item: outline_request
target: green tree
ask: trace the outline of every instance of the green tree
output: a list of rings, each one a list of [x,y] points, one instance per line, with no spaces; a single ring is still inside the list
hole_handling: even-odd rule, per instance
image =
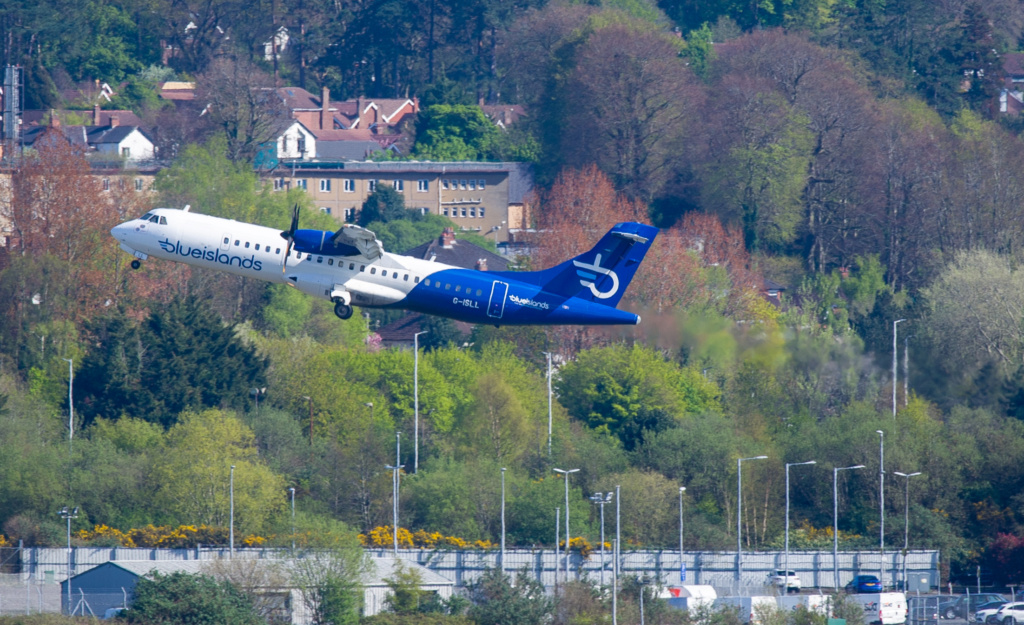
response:
[[[473,603],[468,612],[468,616],[478,625],[533,625],[544,622],[551,618],[553,610],[553,602],[545,593],[542,585],[525,571],[518,575],[514,584],[512,577],[497,569],[487,569],[479,579],[469,585],[470,597]]]
[[[681,368],[665,359],[652,349],[637,345],[629,348],[620,346],[587,350],[561,369],[557,385],[560,401],[571,415],[592,427],[604,430],[619,438],[625,449],[631,450],[650,434],[667,429],[688,415],[718,410],[718,389],[692,368]]]
[[[389,184],[379,184],[375,190],[366,199],[359,212],[358,225],[365,226],[374,222],[388,223],[397,220],[419,221],[423,216],[421,212],[407,210],[402,194]]]
[[[468,161],[489,160],[492,147],[500,138],[500,131],[483,113],[479,106],[471,105],[457,105],[439,104],[426,108],[420,113],[412,155],[416,158],[440,161]]]
[[[192,575],[182,572],[176,572],[168,575],[154,573],[152,579],[143,576],[137,582],[131,607],[120,615],[128,622],[149,625],[260,625],[264,622],[259,616],[248,598],[227,581],[218,582],[213,578],[202,574]]]

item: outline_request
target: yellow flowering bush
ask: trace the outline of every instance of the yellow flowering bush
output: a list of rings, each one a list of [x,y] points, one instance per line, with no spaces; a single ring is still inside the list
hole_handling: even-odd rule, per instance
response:
[[[0,548],[13,546],[11,542],[5,535],[1,534],[0,535]]]
[[[593,546],[583,537],[576,537],[571,539],[570,544],[570,549],[579,552],[584,559],[588,559],[594,550]],[[565,549],[565,542],[563,539],[559,544],[560,549]],[[606,542],[606,546],[610,547]]]
[[[86,544],[96,542],[113,543],[130,548],[193,548],[200,545],[215,546],[223,546],[229,543],[229,528],[208,526],[204,524],[198,525],[182,525],[175,528],[168,526],[155,526],[151,524],[144,527],[131,529],[126,532],[104,525],[97,525],[91,530],[81,530],[73,534],[78,541]],[[267,538],[256,535],[240,536],[239,545],[246,547],[261,547],[267,542]]]
[[[428,532],[422,529],[412,532],[403,528],[398,529],[398,539],[399,547],[406,548],[435,549],[494,549],[494,544],[488,540],[469,541],[455,536],[445,536],[439,532]],[[365,547],[372,547],[385,548],[392,547],[394,543],[394,535],[392,531],[392,526],[381,526],[373,528],[368,534],[359,534],[360,543]]]

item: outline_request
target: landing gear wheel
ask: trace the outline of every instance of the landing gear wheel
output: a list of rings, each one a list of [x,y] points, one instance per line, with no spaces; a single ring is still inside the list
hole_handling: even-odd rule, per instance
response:
[[[132,269],[138,270],[141,266],[141,262],[136,259],[131,261],[130,265]]]
[[[350,319],[353,313],[353,309],[352,306],[348,305],[341,301],[337,301],[335,304],[334,311],[337,317],[343,320]]]

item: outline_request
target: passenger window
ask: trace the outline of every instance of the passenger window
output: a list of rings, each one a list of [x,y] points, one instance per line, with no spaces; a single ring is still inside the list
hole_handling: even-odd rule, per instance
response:
[[[255,250],[258,251],[260,250],[260,244],[256,243],[258,244],[255,244]]]
[[[317,263],[322,264],[323,261],[323,257],[322,256],[318,256],[317,259]]]
[[[235,246],[239,246],[240,244],[240,240],[235,240],[234,244]]]
[[[250,243],[248,242],[246,242],[244,246],[247,250],[250,246]]]
[[[382,270],[382,274],[381,272],[382,277],[387,277],[387,272],[386,270]]]
[[[428,278],[427,280],[426,278],[424,282],[426,286],[430,286],[430,279]],[[418,282],[418,277],[417,280]]]
[[[225,237],[223,241],[224,244],[229,244],[230,241],[229,238]]]
[[[275,254],[280,254],[281,251],[280,248],[276,248],[275,250]]]
[[[481,296],[482,294],[482,290],[478,289],[476,291],[476,296]]]
[[[450,290],[451,286],[450,283],[446,283],[445,286],[445,290]]]
[[[415,276],[414,279],[414,283],[418,283],[420,282],[420,278],[417,276]]]
[[[328,265],[333,265],[333,259],[328,259]]]
[[[371,267],[370,273],[372,274],[370,275],[375,275],[376,273],[376,269],[375,267]]]
[[[350,263],[349,268],[349,270],[354,270],[354,263]]]
[[[407,274],[405,274],[403,279],[405,280],[403,281],[408,281],[409,277],[409,275]]]
[[[461,290],[461,285],[456,285],[455,291],[458,292],[462,291]]]
[[[399,275],[397,271],[396,271],[394,272],[393,273],[393,278],[397,280],[399,277]]]
[[[365,265],[361,265],[359,270],[360,272],[364,272],[365,268]]]

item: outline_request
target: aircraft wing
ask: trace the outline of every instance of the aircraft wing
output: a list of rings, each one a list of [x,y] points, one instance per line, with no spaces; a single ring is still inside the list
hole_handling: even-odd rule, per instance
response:
[[[372,261],[382,257],[384,252],[382,245],[373,232],[359,226],[351,225],[345,225],[335,233],[332,237],[333,242],[337,245],[346,245],[354,248],[358,251],[360,255]]]

